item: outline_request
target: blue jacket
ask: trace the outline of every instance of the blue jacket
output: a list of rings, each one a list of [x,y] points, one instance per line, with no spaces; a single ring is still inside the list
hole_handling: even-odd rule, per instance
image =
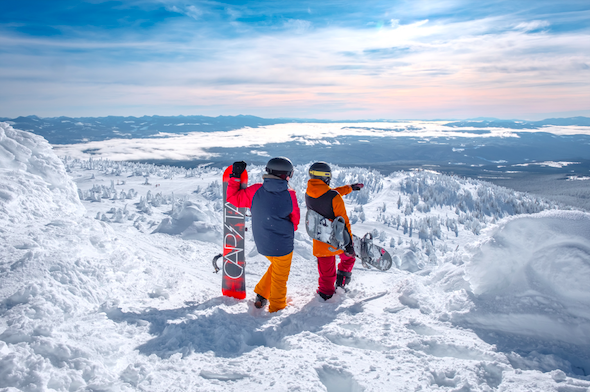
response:
[[[240,189],[239,179],[230,179],[227,190],[227,201],[238,207],[250,207],[252,215],[252,226],[253,236],[259,253],[265,256],[284,256],[292,252],[294,248],[294,233],[297,229],[300,219],[300,214],[295,191],[288,188],[288,182],[272,175],[265,175],[263,184],[255,184],[244,189]]]

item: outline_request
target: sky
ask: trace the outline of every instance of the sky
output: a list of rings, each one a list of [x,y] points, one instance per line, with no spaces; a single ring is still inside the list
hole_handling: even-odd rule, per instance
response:
[[[124,1],[23,0],[0,2],[0,118],[34,114],[43,117],[129,115],[230,115],[247,114],[270,118],[365,119],[440,119],[488,117],[536,120],[551,117],[590,116],[590,3],[586,0],[547,1],[511,0],[469,1],[465,0],[263,1],[128,0]]]

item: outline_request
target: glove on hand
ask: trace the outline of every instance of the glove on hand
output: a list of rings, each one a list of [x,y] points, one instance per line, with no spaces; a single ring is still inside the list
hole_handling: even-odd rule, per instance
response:
[[[351,186],[353,191],[358,191],[365,186],[364,185],[363,183],[357,183],[349,185]]]
[[[357,256],[355,254],[353,242],[352,241],[345,247],[344,252],[347,256],[353,257]]]
[[[243,161],[239,161],[233,163],[232,173],[230,174],[230,178],[240,178],[242,174],[245,170],[246,169],[247,163]]]

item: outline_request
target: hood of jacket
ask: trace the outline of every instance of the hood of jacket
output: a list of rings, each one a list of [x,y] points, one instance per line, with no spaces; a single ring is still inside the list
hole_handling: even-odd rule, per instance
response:
[[[330,190],[331,190],[330,186],[320,179],[311,179],[308,181],[306,193],[310,196],[314,198],[317,198],[324,194]]]
[[[263,177],[263,186],[266,191],[271,192],[280,192],[288,190],[288,182],[276,176],[268,174],[264,174]]]

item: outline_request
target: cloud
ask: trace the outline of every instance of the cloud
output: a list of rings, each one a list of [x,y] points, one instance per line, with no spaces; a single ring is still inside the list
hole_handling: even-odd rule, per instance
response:
[[[414,121],[410,122],[384,123],[333,123],[329,124],[313,123],[294,123],[265,126],[254,129],[248,128],[223,132],[195,132],[184,135],[171,135],[170,137],[154,139],[117,139],[69,145],[55,145],[54,148],[59,155],[65,155],[75,158],[87,159],[91,157],[118,160],[136,160],[165,159],[178,160],[209,159],[217,155],[209,151],[223,145],[226,148],[261,148],[265,146],[296,141],[308,145],[324,145],[344,136],[386,138],[408,137],[419,138],[446,138],[485,139],[503,137],[519,137],[512,129],[498,128],[490,128],[489,133],[471,132],[482,129],[466,127],[462,128],[449,127],[433,121]],[[590,127],[551,126],[543,130],[558,135],[590,134]],[[268,156],[268,152],[258,150],[250,152],[263,156]],[[538,130],[524,130],[518,132],[537,132]]]
[[[526,32],[544,29],[550,26],[550,23],[546,21],[542,21],[536,20],[535,21],[527,22],[522,22],[515,26],[515,30],[518,30]]]
[[[196,20],[200,20],[198,19],[202,16],[204,12],[199,8],[193,5],[191,5],[186,8],[186,14],[192,18]]]
[[[310,30],[313,24],[309,21],[297,19],[289,19],[285,21],[284,20],[283,26],[288,30],[290,30],[300,34],[304,33]]]
[[[197,7],[194,5],[183,6],[171,5],[167,5],[166,8],[168,10],[180,14],[185,15],[195,20],[199,20],[203,16],[204,12],[201,8]]]

